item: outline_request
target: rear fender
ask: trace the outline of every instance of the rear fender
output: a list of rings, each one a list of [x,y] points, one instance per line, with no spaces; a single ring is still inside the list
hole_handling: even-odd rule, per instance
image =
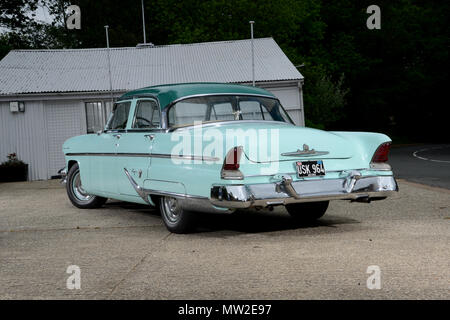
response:
[[[383,143],[393,141],[386,135],[381,133],[363,132],[355,132],[335,131],[334,134],[341,136],[349,141],[353,143],[358,155],[364,163],[366,163],[368,168],[372,158],[377,148]]]

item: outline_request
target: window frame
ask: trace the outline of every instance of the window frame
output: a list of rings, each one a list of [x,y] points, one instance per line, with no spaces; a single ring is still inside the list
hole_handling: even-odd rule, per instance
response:
[[[133,100],[128,99],[126,100],[122,100],[114,102],[111,113],[103,131],[103,132],[107,133],[114,132],[125,132],[127,129],[128,124],[129,120],[130,112],[132,110],[133,104]],[[115,105],[122,104],[124,103],[130,103],[130,108],[128,112],[127,118],[127,122],[124,129],[110,129],[108,128],[113,118],[114,111]]]
[[[283,106],[278,98],[273,96],[253,94],[233,93],[216,93],[212,94],[203,94],[186,96],[173,101],[162,111],[162,115],[164,120],[164,124],[162,128],[168,131],[179,128],[176,126],[169,126],[169,113],[170,109],[176,105],[176,103],[181,102],[188,99],[195,98],[203,97],[220,96],[235,96],[236,108],[233,104],[233,109],[240,110],[239,101],[239,97],[250,97],[272,99],[277,101],[288,121],[268,120],[242,120],[242,117],[239,121],[250,121],[281,122],[292,125],[295,125],[295,123],[291,118],[286,110]],[[220,120],[216,122],[223,122],[236,121],[238,120]],[[195,124],[187,124],[185,125],[180,125],[180,127],[192,126]]]
[[[161,108],[160,108],[158,100],[154,98],[137,98],[136,101],[134,108],[133,116],[130,128],[129,127],[128,131],[136,131],[143,132],[145,131],[160,130],[162,125],[162,115]],[[137,112],[139,105],[140,101],[141,103],[143,101],[151,101],[155,102],[156,107],[159,111],[159,125],[158,127],[148,128],[134,128],[136,121]]]

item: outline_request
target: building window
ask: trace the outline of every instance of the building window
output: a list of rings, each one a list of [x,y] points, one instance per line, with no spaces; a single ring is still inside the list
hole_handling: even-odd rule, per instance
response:
[[[86,111],[87,129],[87,133],[93,133],[104,129],[106,123],[111,112],[111,104],[109,101],[105,102],[99,101],[97,102],[86,102],[85,105]]]

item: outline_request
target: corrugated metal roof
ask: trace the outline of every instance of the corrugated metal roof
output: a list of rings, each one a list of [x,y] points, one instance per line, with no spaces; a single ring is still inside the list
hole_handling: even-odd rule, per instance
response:
[[[136,48],[110,48],[113,91],[126,91],[151,85],[193,82],[251,82],[251,40],[238,40],[234,41],[211,42]],[[0,95],[31,93],[109,91],[107,56],[107,48],[94,49],[30,50],[13,50],[0,61]],[[272,38],[254,39],[255,53],[255,81],[299,80],[303,77]]]

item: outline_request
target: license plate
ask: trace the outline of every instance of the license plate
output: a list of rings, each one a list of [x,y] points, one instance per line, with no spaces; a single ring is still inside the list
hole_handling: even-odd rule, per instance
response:
[[[320,161],[297,161],[296,164],[298,178],[299,177],[324,176],[325,174],[325,170],[324,166],[323,161],[319,160]]]

